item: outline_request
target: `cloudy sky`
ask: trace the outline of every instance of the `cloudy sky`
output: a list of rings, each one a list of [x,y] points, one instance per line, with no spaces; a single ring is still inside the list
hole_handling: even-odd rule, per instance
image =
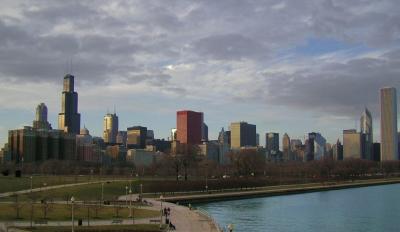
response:
[[[7,141],[7,130],[32,124],[36,105],[44,101],[49,109],[49,120],[55,128],[61,105],[62,77],[71,70],[67,65],[72,59],[72,72],[76,78],[76,89],[79,94],[79,110],[82,115],[81,126],[86,125],[92,135],[101,135],[103,115],[115,105],[120,119],[120,129],[135,125],[142,125],[154,130],[157,138],[168,138],[170,129],[175,127],[176,111],[182,109],[203,111],[210,131],[210,138],[215,138],[221,127],[227,128],[230,122],[242,120],[256,124],[263,145],[266,131],[286,132],[293,138],[303,138],[305,133],[319,130],[331,143],[340,137],[343,129],[354,128],[365,105],[372,111],[376,138],[379,139],[379,88],[385,86],[400,88],[400,7],[397,0],[365,0],[243,1],[186,1],[26,1],[2,0],[0,15],[0,143]]]

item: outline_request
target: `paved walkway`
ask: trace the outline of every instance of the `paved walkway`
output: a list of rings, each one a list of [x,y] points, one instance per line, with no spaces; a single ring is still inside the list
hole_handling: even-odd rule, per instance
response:
[[[218,227],[210,217],[201,212],[197,210],[191,210],[187,207],[167,202],[162,202],[162,207],[160,201],[152,199],[145,199],[146,201],[151,203],[153,206],[145,206],[141,208],[144,208],[161,211],[161,208],[169,208],[171,213],[169,218],[172,224],[174,224],[176,228],[175,232],[216,232],[220,231]],[[123,195],[118,198],[122,201],[128,199],[128,202],[131,196],[127,195]],[[136,199],[138,197],[136,194],[132,194],[132,199]],[[165,217],[163,217],[163,221],[165,222]],[[160,220],[160,216],[156,219]]]

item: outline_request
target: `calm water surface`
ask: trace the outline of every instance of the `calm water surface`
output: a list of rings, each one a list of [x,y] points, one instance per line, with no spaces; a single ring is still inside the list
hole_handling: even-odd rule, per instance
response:
[[[298,231],[325,232],[357,231],[364,232],[400,231],[400,184],[386,185],[321,192],[292,195],[217,202],[196,205],[208,211],[217,221],[222,228],[231,223],[235,225],[235,231],[250,231],[259,232],[263,231],[284,232]]]

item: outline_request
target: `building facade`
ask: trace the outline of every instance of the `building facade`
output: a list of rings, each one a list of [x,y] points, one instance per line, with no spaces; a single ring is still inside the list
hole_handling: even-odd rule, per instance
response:
[[[266,139],[265,144],[267,155],[269,156],[278,154],[279,150],[279,133],[269,132],[270,133],[266,133],[265,137]]]
[[[113,143],[111,144],[117,143],[118,127],[118,117],[115,112],[112,114],[108,113],[104,116],[103,123],[103,138],[105,143]]]
[[[291,151],[290,153],[291,149],[290,138],[287,133],[285,133],[282,138],[282,145],[283,155],[283,159],[287,161],[287,160],[291,160]]]
[[[147,127],[139,126],[133,126],[135,127],[131,127],[127,128],[127,147],[130,149],[145,149],[146,147],[147,131]]]
[[[231,135],[231,147],[232,149],[236,149],[247,146],[254,147],[256,146],[256,125],[250,124],[246,122],[233,122],[230,127]]]
[[[35,120],[33,122],[33,128],[37,129],[50,130],[52,129],[51,125],[48,121],[47,117],[48,115],[48,111],[47,107],[44,103],[40,103],[36,108]]]
[[[399,160],[398,151],[398,142],[397,119],[397,98],[396,89],[391,87],[381,88],[380,93],[381,119],[380,124],[381,122],[381,152],[380,150],[381,156],[381,161],[395,160]]]
[[[186,111],[178,111],[177,114],[177,140],[182,144],[188,144],[193,145],[200,144],[202,143],[204,118],[202,112],[198,112],[185,110]]]
[[[363,149],[362,151],[363,145],[363,134],[358,132],[354,129],[349,129],[351,130],[344,130],[343,133],[343,158],[346,159],[362,159],[363,157]]]
[[[373,160],[373,154],[372,156],[373,150],[373,125],[372,116],[370,112],[366,107],[365,109],[361,116],[360,121],[360,133],[363,134],[364,141],[363,142],[363,149],[362,147],[363,153],[363,159],[372,160]]]
[[[79,134],[80,130],[80,115],[78,112],[78,93],[74,91],[74,75],[67,74],[64,78],[62,97],[62,101],[61,112],[58,116],[58,125],[59,129],[65,132],[75,134]]]

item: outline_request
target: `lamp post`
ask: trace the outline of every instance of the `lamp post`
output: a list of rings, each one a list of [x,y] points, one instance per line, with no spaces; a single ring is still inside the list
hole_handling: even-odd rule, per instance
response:
[[[101,204],[104,204],[104,182],[102,182],[101,185],[102,186],[101,191]]]
[[[140,184],[140,197],[139,198],[141,202],[142,200],[143,188],[143,184]]]
[[[33,182],[33,176],[30,176],[30,191],[32,194]]]
[[[71,200],[72,214],[72,232],[74,232],[74,203],[75,199],[72,195]]]
[[[127,203],[128,199],[128,186],[125,186],[125,191],[126,189],[125,194],[126,192],[125,196],[127,197],[125,197],[126,203],[126,208],[128,205],[128,201]]]
[[[161,211],[160,218],[160,230],[162,227],[162,221],[163,209],[162,205],[163,199],[163,195],[160,195],[160,199],[161,205],[160,203],[161,209],[160,213]]]
[[[134,218],[132,212],[132,189],[130,189],[129,192],[130,200],[130,204],[129,208],[130,212],[129,213],[129,217],[133,218],[132,219],[132,224],[134,224]]]

